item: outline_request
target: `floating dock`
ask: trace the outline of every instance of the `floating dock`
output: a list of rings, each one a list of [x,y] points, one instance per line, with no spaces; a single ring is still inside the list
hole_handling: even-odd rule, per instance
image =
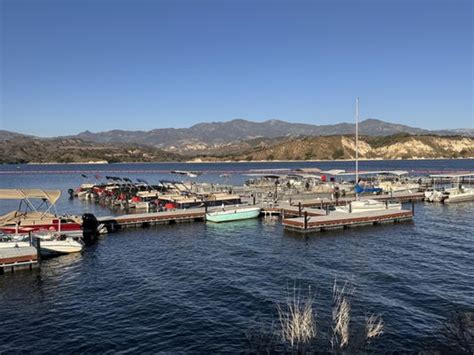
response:
[[[342,197],[337,199],[323,198],[294,200],[296,199],[291,200],[291,206],[297,206],[301,204],[302,207],[317,207],[321,209],[324,209],[329,206],[339,206],[346,205],[351,202],[356,200],[356,197]],[[423,192],[415,192],[411,193],[407,192],[399,193],[376,195],[364,196],[359,198],[360,200],[364,200],[368,199],[382,201],[408,202],[417,202],[422,201],[426,198]]]
[[[137,228],[160,224],[169,224],[199,221],[204,221],[206,212],[205,208],[194,208],[187,210],[175,210],[162,212],[131,214],[117,216],[97,217],[98,222],[106,226],[108,232],[112,232],[119,229],[126,228]]]
[[[24,269],[31,269],[39,267],[39,261],[37,249],[32,246],[27,247],[18,247],[0,248],[0,273],[13,272]]]
[[[351,213],[335,212],[331,212],[327,215],[315,216],[309,216],[307,212],[303,217],[291,218],[284,218],[282,222],[285,229],[303,233],[314,232],[318,232],[328,230],[349,228],[359,226],[372,225],[388,223],[394,223],[412,220],[413,216],[413,210],[389,210],[383,210],[367,212],[357,212]]]

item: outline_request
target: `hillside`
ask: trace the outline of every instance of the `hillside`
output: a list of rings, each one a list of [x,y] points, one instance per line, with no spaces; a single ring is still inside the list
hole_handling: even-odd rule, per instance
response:
[[[116,130],[94,133],[87,131],[81,133],[73,137],[101,143],[135,143],[148,145],[169,151],[189,155],[201,154],[214,151],[228,150],[229,146],[233,146],[234,151],[249,148],[246,141],[258,138],[272,139],[279,137],[344,135],[354,134],[356,126],[352,123],[339,123],[331,125],[315,125],[285,122],[280,120],[270,120],[263,122],[256,122],[240,119],[236,119],[226,122],[200,123],[188,128],[173,129],[175,128],[156,129],[148,131],[134,131]],[[390,123],[375,119],[366,119],[360,123],[359,134],[370,136],[386,136],[401,133],[450,135],[454,134],[474,136],[474,129],[467,129],[434,131],[397,124]]]
[[[378,159],[441,158],[469,158],[474,157],[474,138],[469,137],[455,136],[442,137],[433,135],[412,135],[401,134],[385,137],[361,137],[359,143],[359,158]],[[277,143],[251,149],[242,154],[226,156],[222,159],[241,160],[320,160],[355,159],[355,140],[353,136],[328,136],[324,137],[307,137],[289,138]]]
[[[166,161],[178,161],[184,158],[179,155],[167,152],[154,148],[135,145],[101,144],[86,141],[79,139],[45,139],[31,138],[23,136],[10,140],[0,141],[0,163],[46,163],[55,162],[60,163],[79,162],[100,161],[105,160],[109,162],[143,162]]]

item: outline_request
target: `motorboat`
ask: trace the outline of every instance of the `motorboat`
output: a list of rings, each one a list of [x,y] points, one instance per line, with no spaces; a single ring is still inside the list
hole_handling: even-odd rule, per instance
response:
[[[26,234],[12,235],[2,235],[0,239],[0,248],[19,248],[32,246],[32,244],[40,247],[40,252],[42,256],[55,256],[80,252],[84,249],[84,244],[80,237],[75,237],[71,235],[45,232],[33,234],[32,237]]]
[[[448,195],[447,194],[444,190],[431,189],[424,191],[425,199],[426,201],[431,202],[442,202],[446,199]]]
[[[460,186],[456,188],[446,189],[445,192],[446,196],[443,202],[447,203],[462,202],[470,201],[474,201],[474,188],[466,188],[462,186]]]
[[[474,173],[459,173],[457,174],[436,174],[430,175],[431,181],[440,180],[437,186],[443,186],[440,188],[435,188],[425,191],[425,199],[430,202],[441,202],[450,203],[470,201],[474,201],[474,188],[470,187],[465,187],[466,181],[463,179],[467,179],[467,183],[471,182],[472,177],[474,177]],[[451,184],[451,187],[445,188],[446,184]]]
[[[42,231],[73,232],[81,232],[82,217],[70,215],[59,215],[49,212],[55,209],[55,204],[62,193],[58,190],[24,189],[0,189],[0,199],[13,199],[20,200],[20,205],[18,209],[0,217],[0,232],[20,234],[23,233]],[[40,200],[39,205],[35,206],[33,201]]]
[[[337,206],[335,209],[336,212],[350,213],[367,212],[383,210],[401,210],[402,206],[401,203],[397,203],[380,201],[371,199],[362,200],[354,201],[350,202],[347,206]]]
[[[194,178],[199,176],[203,173],[202,172],[194,171],[190,171],[176,170],[172,170],[171,173],[174,174],[183,175]]]
[[[256,218],[260,215],[261,208],[257,207],[248,207],[246,208],[233,208],[226,210],[223,207],[223,210],[214,212],[206,213],[206,220],[208,221],[217,223],[235,221]]]
[[[68,254],[81,252],[84,248],[84,244],[80,238],[75,237],[66,234],[48,233],[42,234],[37,234],[33,237],[40,241],[40,252],[42,256],[52,256]]]

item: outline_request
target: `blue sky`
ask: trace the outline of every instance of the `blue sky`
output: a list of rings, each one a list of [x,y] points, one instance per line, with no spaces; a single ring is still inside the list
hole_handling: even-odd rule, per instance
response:
[[[147,130],[164,127],[187,127],[199,122],[222,121],[238,118],[260,121],[276,118],[292,122],[328,124],[354,120],[354,103],[356,95],[361,98],[361,116],[431,129],[473,127],[473,6],[471,0],[274,0],[79,0],[1,0],[1,129],[45,136],[72,134],[85,130],[98,131],[113,129]]]

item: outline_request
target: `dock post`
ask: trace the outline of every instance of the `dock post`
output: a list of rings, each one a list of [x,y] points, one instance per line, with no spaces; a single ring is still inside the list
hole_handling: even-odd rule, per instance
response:
[[[292,198],[290,195],[289,202],[290,207],[292,204]]]
[[[304,227],[305,231],[307,228],[307,224],[308,220],[307,215],[307,211],[304,211]]]
[[[29,243],[31,247],[33,245],[33,241],[32,232],[30,231],[28,232],[29,238]]]
[[[388,209],[388,199],[387,201],[386,199],[385,204],[386,209]]]
[[[255,194],[252,194],[253,200],[253,205],[256,205],[256,198]]]
[[[349,213],[352,213],[352,205],[350,201],[349,204]]]
[[[325,209],[326,215],[330,214],[329,213],[329,204],[326,204]]]
[[[299,217],[301,217],[302,209],[301,202],[299,202],[298,205],[298,213]]]
[[[36,238],[37,257],[37,262],[39,263],[41,260],[41,240],[40,238]]]
[[[207,214],[208,210],[207,202],[204,202],[205,213]]]
[[[413,200],[412,202],[412,216],[416,215],[415,214],[415,205]]]

